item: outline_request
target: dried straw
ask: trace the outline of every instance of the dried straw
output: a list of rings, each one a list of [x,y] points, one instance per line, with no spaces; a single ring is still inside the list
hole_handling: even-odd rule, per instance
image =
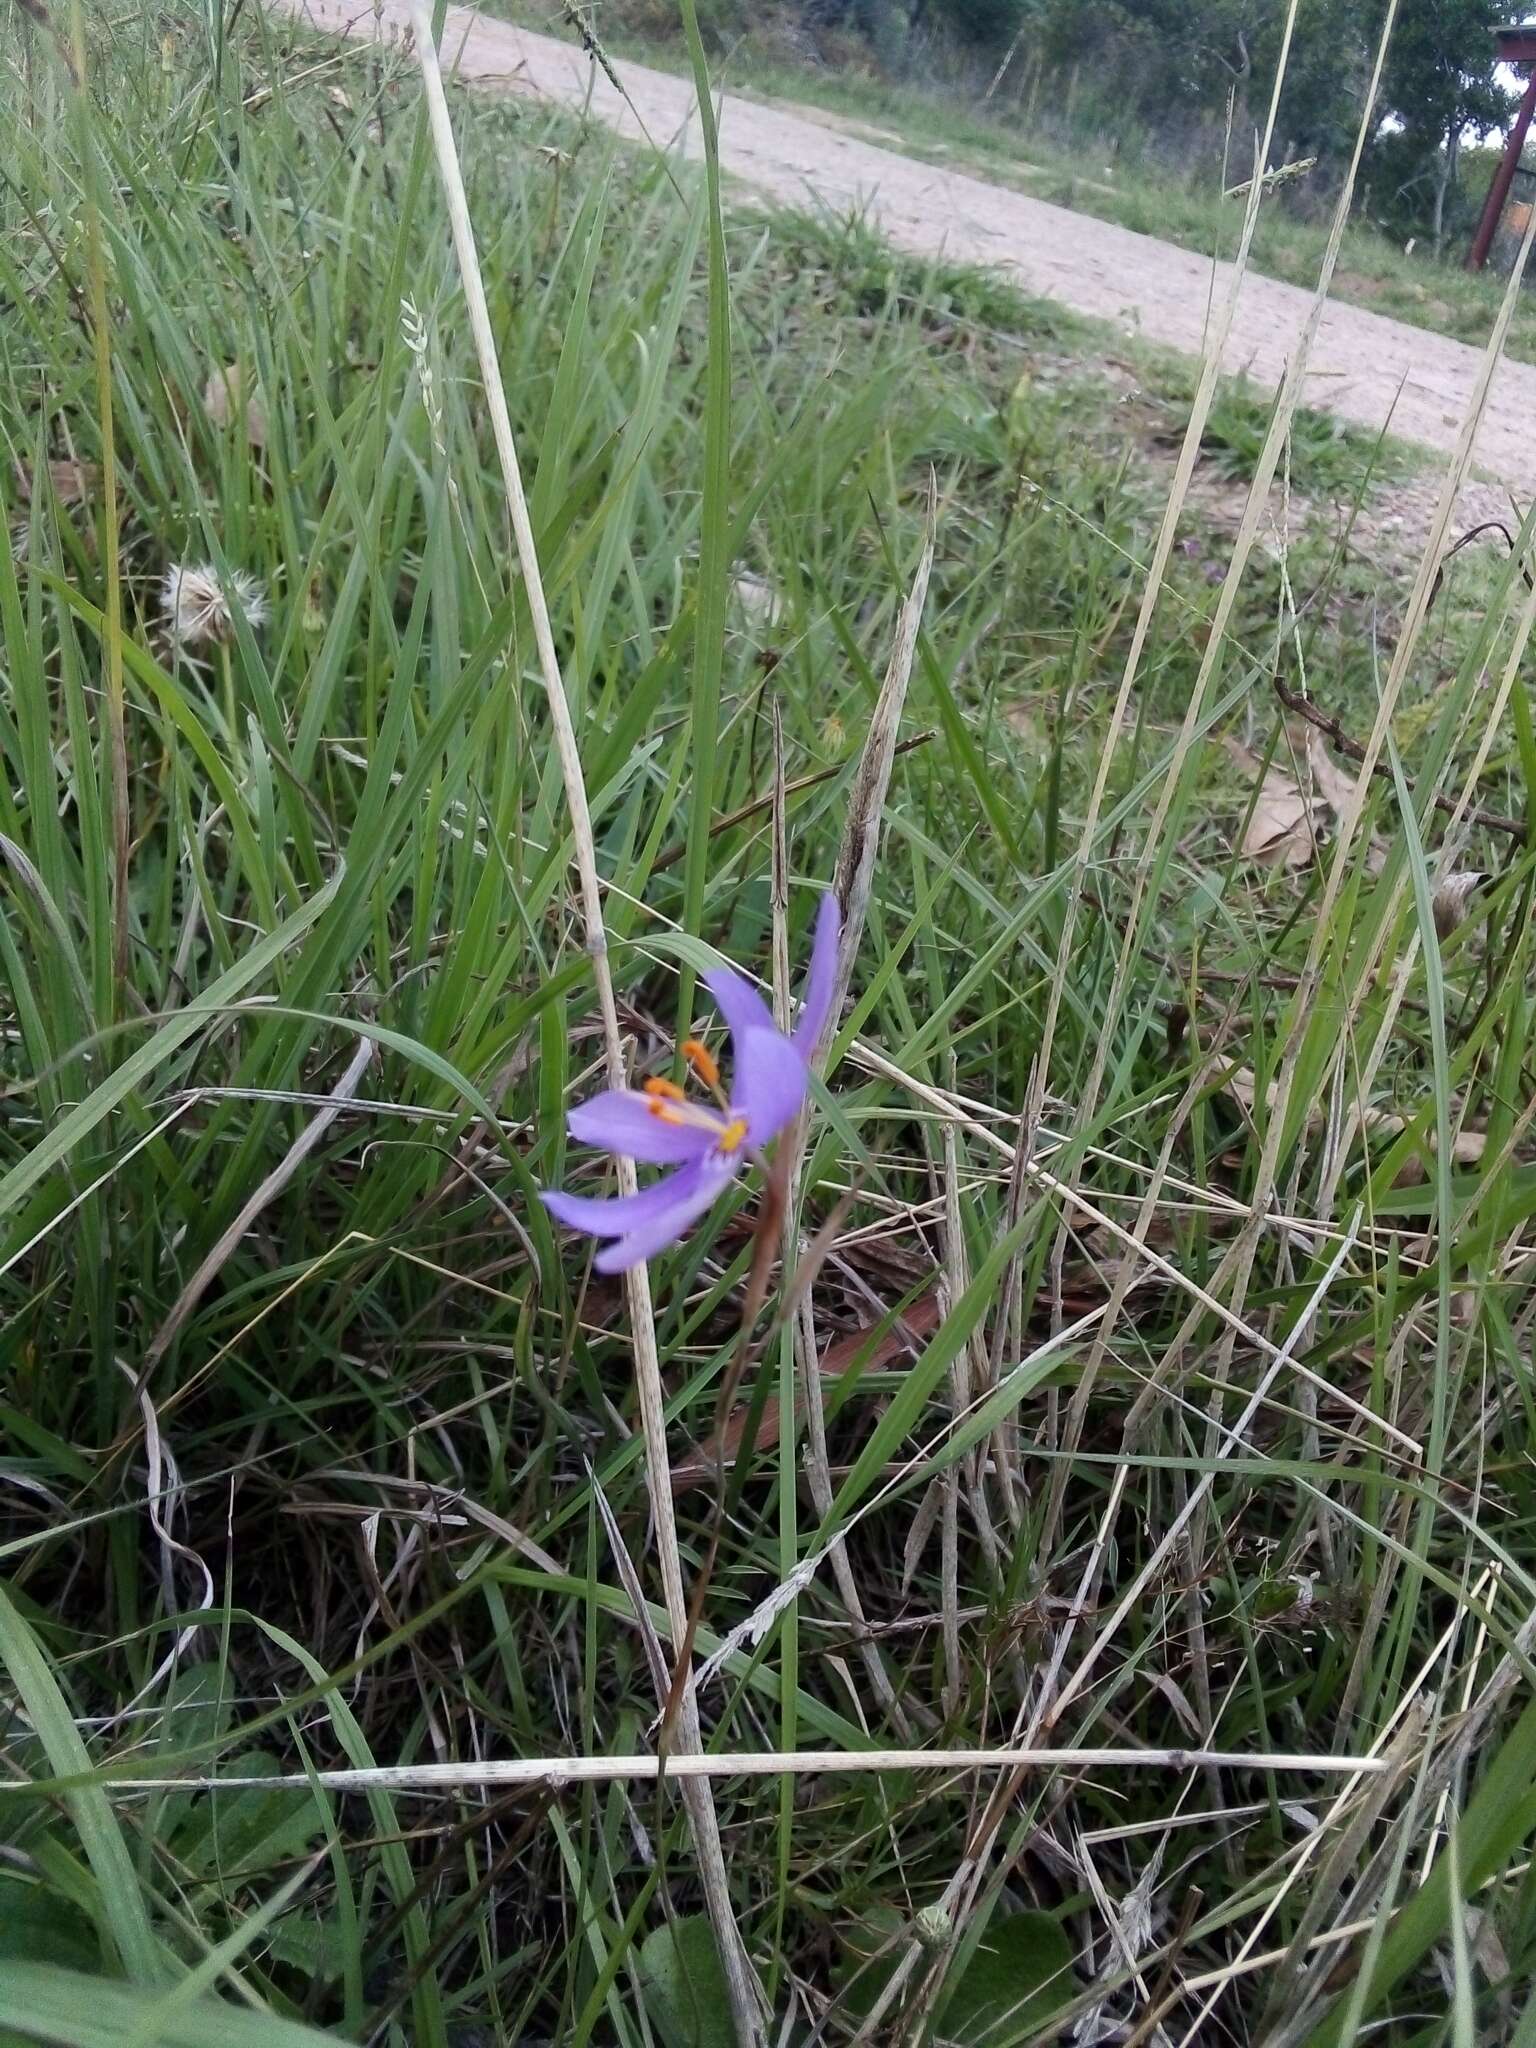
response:
[[[437,159],[514,532],[569,810],[588,952],[592,960],[609,1080],[614,1087],[625,1084],[624,1058],[607,950],[594,839],[578,744],[554,641],[467,201],[428,9],[423,0],[411,0],[411,18]],[[762,2041],[763,1996],[733,1914],[718,1825],[709,1789],[697,1774],[681,1768],[702,1745],[692,1685],[684,1684],[674,1727],[678,1754],[667,1761],[679,1777],[691,1820],[705,1900],[724,1966],[738,2040],[748,2048]],[[624,1276],[658,1557],[672,1641],[681,1646],[687,1638],[688,1608],[674,1515],[661,1378],[648,1273],[643,1264]],[[618,1160],[619,1193],[632,1194],[638,1186],[632,1161]]]

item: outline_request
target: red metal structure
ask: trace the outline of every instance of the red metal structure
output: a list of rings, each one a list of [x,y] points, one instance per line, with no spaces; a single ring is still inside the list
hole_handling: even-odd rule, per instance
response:
[[[1500,61],[1527,70],[1527,86],[1489,190],[1488,196],[1466,262],[1468,271],[1482,270],[1499,224],[1521,157],[1536,105],[1536,23],[1496,30]]]

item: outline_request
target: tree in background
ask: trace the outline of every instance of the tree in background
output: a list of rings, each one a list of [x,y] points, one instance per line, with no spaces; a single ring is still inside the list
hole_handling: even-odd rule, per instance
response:
[[[1057,128],[1095,140],[1140,128],[1163,154],[1216,171],[1225,148],[1233,181],[1247,176],[1255,137],[1263,130],[1285,42],[1287,0],[773,0],[779,12],[809,30],[855,35],[881,69],[915,78],[943,77],[1001,111],[1016,94]],[[1400,0],[1366,168],[1371,214],[1397,235],[1429,235],[1438,252],[1452,226],[1459,162],[1465,141],[1504,128],[1513,100],[1497,75],[1496,29],[1536,9],[1536,0]],[[1318,171],[1282,203],[1314,205],[1336,186],[1358,130],[1388,0],[1301,0],[1296,13],[1268,166],[1314,156]],[[709,0],[735,34],[749,32],[762,0]]]
[[[1513,99],[1496,74],[1495,30],[1521,18],[1526,10],[1505,0],[1404,0],[1389,48],[1383,86],[1384,121],[1378,144],[1378,161],[1400,175],[1388,207],[1400,224],[1424,222],[1422,201],[1413,195],[1429,192],[1429,229],[1437,254],[1444,240],[1448,199],[1454,194],[1461,148],[1468,133],[1481,137],[1508,124]]]
[[[1230,110],[1232,153],[1246,167],[1254,136],[1263,126],[1283,45],[1286,8],[1282,0],[915,0],[912,20],[984,55],[1000,52],[1015,76],[1080,74],[1086,84],[1085,107],[1116,111],[1150,128],[1182,132],[1195,120],[1219,132]],[[1304,0],[1290,48],[1277,149],[1285,157],[1309,153],[1327,161],[1348,150],[1354,136],[1383,0]],[[992,72],[988,98],[994,94],[999,74]]]
[[[931,9],[977,42],[1011,37],[1053,67],[1096,66],[1112,98],[1150,127],[1197,113],[1215,125],[1230,106],[1233,159],[1241,163],[1263,124],[1284,44],[1285,0],[987,0],[925,0]],[[1464,140],[1505,127],[1512,98],[1498,77],[1495,31],[1526,13],[1519,0],[1400,0],[1382,82],[1373,148],[1375,207],[1398,232],[1429,232],[1437,252],[1444,240]],[[1303,0],[1293,27],[1270,165],[1307,155],[1319,158],[1322,185],[1339,172],[1353,147],[1384,17],[1385,0]]]

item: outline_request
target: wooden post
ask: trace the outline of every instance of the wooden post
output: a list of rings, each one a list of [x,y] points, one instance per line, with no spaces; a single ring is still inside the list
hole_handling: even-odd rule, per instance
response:
[[[1523,151],[1526,138],[1536,106],[1536,67],[1533,67],[1517,115],[1491,183],[1476,233],[1464,266],[1469,271],[1480,271],[1485,265]]]

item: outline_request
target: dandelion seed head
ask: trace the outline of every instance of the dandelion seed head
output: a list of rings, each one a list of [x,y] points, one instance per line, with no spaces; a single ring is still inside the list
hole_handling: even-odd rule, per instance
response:
[[[208,644],[228,644],[234,637],[235,610],[241,612],[252,631],[259,629],[268,615],[268,604],[261,581],[244,571],[231,570],[224,585],[212,565],[171,565],[161,586],[162,605],[178,644],[189,649]]]

